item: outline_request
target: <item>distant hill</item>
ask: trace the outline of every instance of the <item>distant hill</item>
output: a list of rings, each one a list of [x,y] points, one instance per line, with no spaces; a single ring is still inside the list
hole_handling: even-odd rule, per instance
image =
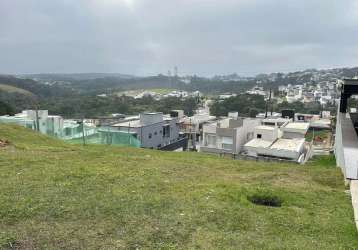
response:
[[[42,84],[32,79],[24,79],[13,76],[0,75],[0,84],[5,84],[7,89],[9,90],[9,86],[11,86],[24,91],[30,92],[34,95],[40,97],[63,96],[69,95],[73,91],[70,87],[66,86],[54,85],[53,86]],[[13,87],[12,90],[16,90]],[[24,94],[25,92],[21,93]]]
[[[19,112],[25,109],[29,109],[36,108],[34,107],[44,99],[63,98],[70,98],[76,93],[71,87],[67,86],[55,85],[51,86],[42,84],[31,79],[22,79],[12,76],[0,75],[0,101],[8,105],[13,108],[15,112]]]
[[[346,194],[343,177],[333,157],[318,158],[305,165],[234,160],[193,152],[173,152],[105,146],[74,146],[21,127],[0,124],[0,139],[4,142],[0,147],[0,248],[5,249],[358,249],[358,240],[350,197]]]
[[[109,94],[127,90],[160,88],[173,89],[180,89],[190,91],[194,91],[198,90],[207,94],[218,94],[228,92],[237,93],[241,93],[257,85],[261,86],[267,89],[277,90],[280,85],[312,83],[313,84],[324,81],[334,81],[346,77],[353,77],[358,75],[358,67],[348,68],[324,69],[322,70],[310,69],[294,72],[283,73],[259,74],[253,77],[238,76],[237,74],[231,74],[226,76],[204,77],[193,76],[189,77],[170,77],[163,75],[140,77],[117,73],[89,73],[67,74],[40,74],[18,75],[18,77],[11,77],[14,81],[0,81],[0,83],[2,83],[27,90],[39,96],[67,96],[72,94],[89,95],[95,95],[104,93]],[[0,80],[3,77],[10,78],[10,76],[0,76]]]
[[[29,91],[24,89],[9,85],[5,84],[1,84],[0,82],[0,91],[2,91],[10,93],[18,93],[20,94],[34,96],[32,95],[34,94]]]
[[[115,73],[69,73],[67,74],[50,73],[46,74],[29,74],[17,75],[18,77],[35,79],[47,81],[55,80],[56,81],[62,81],[83,80],[89,80],[101,78],[106,78],[111,77],[109,78],[129,79],[134,78],[134,76],[125,74]]]

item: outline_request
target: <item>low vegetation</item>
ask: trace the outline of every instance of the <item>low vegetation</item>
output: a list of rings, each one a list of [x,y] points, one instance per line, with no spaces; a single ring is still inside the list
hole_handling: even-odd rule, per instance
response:
[[[350,198],[345,191],[343,178],[332,157],[318,158],[304,166],[285,163],[269,163],[224,159],[214,156],[197,153],[162,152],[150,150],[104,146],[79,146],[67,144],[16,126],[0,125],[0,139],[10,142],[0,149],[0,248],[36,249],[358,249],[358,241]],[[279,200],[280,206],[269,206]]]
[[[0,90],[11,93],[18,93],[26,95],[34,95],[31,92],[24,89],[18,88],[10,85],[4,84],[0,84]]]
[[[312,131],[314,130],[309,130],[306,135],[305,137],[306,141],[310,141],[309,142],[313,140],[318,141],[322,141],[327,140],[330,135],[331,132],[328,130],[318,130]]]

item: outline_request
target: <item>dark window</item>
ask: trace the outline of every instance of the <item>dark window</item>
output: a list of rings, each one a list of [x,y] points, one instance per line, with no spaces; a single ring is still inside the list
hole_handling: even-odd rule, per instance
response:
[[[163,127],[163,137],[170,137],[170,127],[171,126],[167,125]]]
[[[157,131],[156,132],[155,130],[154,135],[157,135]]]
[[[152,133],[149,133],[148,138],[151,139],[152,137]]]
[[[257,134],[257,138],[261,139],[262,138],[262,134]]]

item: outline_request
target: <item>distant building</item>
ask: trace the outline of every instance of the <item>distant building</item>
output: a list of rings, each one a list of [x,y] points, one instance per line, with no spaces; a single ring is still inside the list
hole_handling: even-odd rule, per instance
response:
[[[316,120],[320,119],[320,116],[318,115],[311,114],[295,113],[295,121],[300,122],[310,122],[312,120]]]
[[[322,111],[321,114],[322,118],[325,119],[331,119],[331,111]]]
[[[286,110],[282,110],[281,113],[282,114],[281,117],[283,118],[287,118],[293,120],[295,119],[295,111],[291,109],[284,109]]]
[[[169,93],[163,96],[166,97],[171,97],[184,98],[189,96],[188,92],[186,91],[179,90],[176,90],[172,91]]]
[[[211,121],[217,120],[215,116],[212,116],[207,113],[199,113],[189,117],[182,117],[180,121],[180,131],[184,134],[185,134],[188,139],[189,137],[189,145],[187,146],[195,148],[200,142],[200,138],[202,138],[203,132],[203,125]]]
[[[43,134],[59,137],[63,135],[64,119],[60,116],[48,115],[48,110],[25,110],[20,113],[16,114],[13,116],[8,116],[8,115],[0,117],[0,122],[5,123],[12,123],[32,129],[37,130]]]
[[[306,134],[308,131],[309,127],[309,123],[301,122],[291,122],[280,128],[283,133],[283,138],[288,139],[302,138],[304,139]]]
[[[250,90],[246,91],[247,94],[254,95],[268,96],[270,94],[266,92],[263,87],[256,86],[254,87]],[[273,97],[273,91],[271,94],[271,97]]]
[[[303,153],[304,151],[304,147],[305,139],[286,139],[280,138],[274,141],[268,141],[260,139],[254,139],[248,142],[244,147],[247,155],[253,157],[265,157],[272,158],[285,159],[300,162],[302,162],[304,157]]]
[[[161,149],[165,149],[170,147],[174,150],[177,145],[177,148],[186,147],[185,142],[179,135],[179,121],[177,117],[164,116],[163,113],[155,112],[147,112],[145,113],[141,113],[137,119],[134,118],[133,120],[125,121],[112,125],[111,128],[121,132],[131,134],[135,138],[139,140],[143,148]]]
[[[262,125],[268,126],[272,126],[280,128],[280,127],[284,126],[293,120],[290,120],[292,119],[277,117],[279,118],[273,118],[269,117],[267,118],[262,120]]]
[[[280,85],[278,88],[279,92],[281,92],[282,93],[287,91],[287,87],[283,85]]]
[[[230,93],[223,93],[225,94],[220,94],[219,97],[220,100],[228,99],[229,98],[238,96],[236,95],[238,94]]]
[[[261,157],[283,159],[299,162],[303,162],[305,155],[305,136],[309,127],[309,123],[300,123],[290,122],[290,120],[280,118],[282,119],[277,119],[277,122],[271,121],[275,119],[263,120],[263,124],[254,128],[254,138],[245,144],[243,154],[250,157],[260,158]]]
[[[220,120],[214,122],[210,122],[203,125],[203,134],[200,148],[200,152],[223,154],[239,154],[241,151],[244,144],[253,137],[254,127],[260,124],[260,119],[234,117],[232,113],[230,117],[224,118]]]
[[[267,116],[266,118],[277,118],[281,117],[281,113],[276,112],[272,112],[271,114],[271,112],[267,112]],[[266,113],[258,113],[256,116],[256,118],[265,118],[266,115]]]

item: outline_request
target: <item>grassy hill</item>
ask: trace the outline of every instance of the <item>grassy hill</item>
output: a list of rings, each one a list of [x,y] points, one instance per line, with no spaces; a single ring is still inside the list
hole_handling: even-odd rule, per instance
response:
[[[350,197],[346,194],[342,176],[331,157],[317,159],[304,166],[289,164],[280,164],[230,160],[197,153],[181,153],[103,146],[73,146],[16,126],[0,125],[0,139],[11,142],[0,150],[0,247],[5,248],[32,249],[259,249],[358,249],[358,239],[353,219]],[[260,201],[277,207],[254,204],[250,201]]]
[[[11,93],[17,93],[25,95],[29,95],[33,96],[33,94],[31,92],[24,89],[19,88],[9,85],[5,84],[1,84],[0,82],[0,90]]]

